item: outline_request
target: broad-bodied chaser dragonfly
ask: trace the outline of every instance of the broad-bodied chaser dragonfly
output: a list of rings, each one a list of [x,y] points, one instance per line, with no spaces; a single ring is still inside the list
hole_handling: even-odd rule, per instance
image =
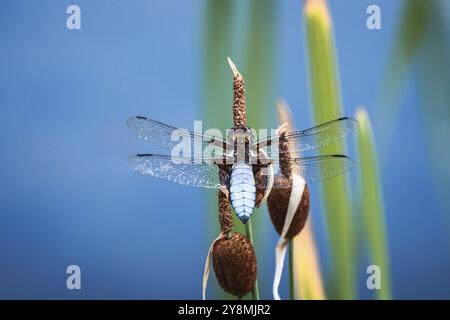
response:
[[[226,140],[215,137],[179,129],[145,117],[137,116],[128,119],[126,123],[128,128],[140,137],[160,147],[171,150],[180,142],[173,138],[174,131],[180,136],[200,145],[203,149],[212,145],[221,152],[210,158],[192,156],[187,158],[156,154],[139,154],[130,156],[128,162],[135,170],[145,175],[153,176],[185,185],[198,187],[224,189],[229,192],[232,207],[240,220],[244,223],[249,219],[255,207],[257,189],[273,185],[273,176],[283,174],[279,169],[275,170],[273,165],[277,165],[280,157],[269,157],[265,149],[276,147],[280,141],[280,136],[273,138],[254,141],[254,132],[248,127],[235,127],[229,130]],[[279,148],[276,155],[288,152],[288,158],[284,157],[283,161],[287,161],[292,164],[292,170],[304,179],[306,184],[329,178],[342,173],[353,167],[354,163],[349,157],[342,155],[329,155],[306,157],[299,157],[301,152],[314,150],[341,139],[355,129],[357,122],[354,118],[344,117],[302,131],[286,132],[281,136],[290,148],[285,149]],[[286,183],[277,183],[276,188],[289,188],[293,186],[286,178]],[[255,179],[264,171],[264,179]]]

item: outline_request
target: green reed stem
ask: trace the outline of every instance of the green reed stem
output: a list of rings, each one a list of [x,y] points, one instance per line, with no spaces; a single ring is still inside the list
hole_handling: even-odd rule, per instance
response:
[[[250,219],[246,222],[245,227],[246,231],[246,235],[252,245],[252,247],[254,242],[253,237],[253,233],[251,219]],[[256,278],[255,285],[252,290],[252,299],[255,300],[259,300],[260,298],[259,293],[258,282]]]
[[[341,95],[337,61],[335,49],[332,20],[325,0],[307,0],[305,6],[305,21],[310,80],[310,87],[312,98],[315,124],[319,124],[342,116]],[[331,299],[352,299],[356,297],[356,270],[353,216],[347,178],[344,174],[321,183],[326,215],[326,223],[330,241],[332,270],[334,271],[333,281],[329,287]],[[320,149],[320,154],[345,154],[345,141],[340,141]]]
[[[231,110],[230,105],[232,94],[231,78],[229,68],[226,62],[226,56],[232,52],[232,36],[230,32],[234,23],[233,12],[233,5],[232,1],[211,0],[205,2],[206,8],[205,13],[204,29],[203,85],[204,99],[203,104],[205,128],[217,128],[224,130],[230,126],[230,118]],[[217,216],[210,213],[217,211],[217,196],[210,193],[205,206],[205,216],[208,220],[208,239],[216,235],[218,231]],[[234,299],[233,295],[229,294],[222,290],[217,286],[211,287],[220,299]],[[237,227],[234,231],[243,233],[243,228]],[[234,225],[238,226],[237,219]]]
[[[359,124],[359,129],[357,132],[357,139],[359,186],[359,202],[361,206],[361,211],[365,229],[363,241],[367,242],[367,251],[370,263],[378,266],[381,271],[381,288],[376,291],[377,298],[382,300],[391,299],[392,295],[391,290],[389,260],[386,235],[384,202],[383,197],[379,174],[377,154],[369,117],[365,109],[359,108],[355,116]]]

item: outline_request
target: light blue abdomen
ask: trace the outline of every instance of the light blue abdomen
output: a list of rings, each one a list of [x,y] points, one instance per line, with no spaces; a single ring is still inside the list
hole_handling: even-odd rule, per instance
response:
[[[230,195],[231,203],[233,207],[235,212],[240,220],[245,224],[250,217],[254,209],[255,205],[255,198],[256,194],[255,181],[252,168],[250,165],[242,163],[233,165],[231,174],[230,185]]]

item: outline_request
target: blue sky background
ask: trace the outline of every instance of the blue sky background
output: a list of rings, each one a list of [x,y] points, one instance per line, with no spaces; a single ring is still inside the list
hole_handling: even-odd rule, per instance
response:
[[[0,142],[0,298],[200,298],[204,261],[211,240],[205,215],[204,194],[214,192],[190,188],[138,175],[125,163],[127,156],[134,153],[163,151],[140,140],[126,129],[125,120],[132,115],[145,115],[176,126],[191,128],[194,120],[202,120],[202,63],[205,14],[205,1],[196,0],[186,1],[85,1],[11,1],[5,0],[0,11]],[[381,150],[383,183],[394,294],[394,298],[450,298],[450,269],[449,226],[435,196],[434,187],[427,173],[429,165],[420,115],[416,81],[413,76],[402,99],[401,126],[397,127],[391,140]],[[398,24],[402,1],[329,1],[334,22],[343,94],[344,113],[351,116],[361,103],[373,114],[382,76]],[[276,60],[277,80],[276,94],[285,98],[292,107],[297,125],[302,128],[311,126],[301,2],[279,1]],[[319,190],[316,185],[313,189],[313,212],[321,259],[326,262],[325,232],[321,214]],[[366,9],[369,4],[378,4],[382,7],[383,30],[370,31],[365,27]],[[65,268],[71,264],[80,265],[82,272],[82,291],[67,291]],[[78,3],[82,12],[82,30],[66,30],[66,6]],[[273,255],[267,253],[263,277],[265,281],[263,296],[269,298]],[[365,273],[360,265],[360,297],[371,297],[364,285]],[[267,252],[272,252],[277,236],[269,227]],[[374,123],[375,136],[383,127],[382,121]]]

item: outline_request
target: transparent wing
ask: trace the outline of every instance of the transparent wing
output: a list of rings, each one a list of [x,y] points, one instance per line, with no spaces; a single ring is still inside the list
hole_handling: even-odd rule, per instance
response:
[[[305,181],[308,184],[334,177],[351,169],[355,165],[352,159],[343,155],[323,155],[325,156],[320,156],[296,158],[291,158],[283,160],[283,162],[279,163],[273,162],[278,168],[275,170],[276,176],[286,178],[286,174],[281,173],[288,170],[301,176]],[[290,188],[291,186],[289,179],[277,179],[276,184],[274,184],[274,188]]]
[[[289,152],[293,154],[298,154],[304,151],[314,150],[327,145],[341,139],[354,130],[357,126],[357,122],[354,118],[347,117],[334,120],[302,131],[288,132],[284,135],[284,139],[288,142],[289,148]],[[264,140],[256,142],[259,146],[264,147],[270,145],[278,144],[280,139],[276,138],[268,141]],[[287,149],[278,151],[282,153],[288,153]]]
[[[192,144],[198,142],[202,149],[203,150],[211,144],[221,148],[226,148],[226,142],[219,138],[205,135],[197,134],[185,129],[181,129],[141,116],[135,116],[130,118],[126,122],[126,124],[129,129],[140,137],[158,146],[170,150],[184,138],[189,138]]]
[[[303,177],[308,184],[333,177],[341,174],[351,169],[355,164],[351,158],[343,155],[326,155],[324,156],[307,157],[299,158],[294,158],[290,160],[295,165],[292,165],[292,171]]]
[[[219,173],[222,177],[227,174],[213,163],[199,163],[201,164],[192,163],[192,159],[180,158],[173,158],[167,155],[148,154],[132,155],[128,159],[128,163],[137,171],[143,174],[152,176],[181,184],[191,186],[209,188],[218,188],[222,186],[220,182]]]

